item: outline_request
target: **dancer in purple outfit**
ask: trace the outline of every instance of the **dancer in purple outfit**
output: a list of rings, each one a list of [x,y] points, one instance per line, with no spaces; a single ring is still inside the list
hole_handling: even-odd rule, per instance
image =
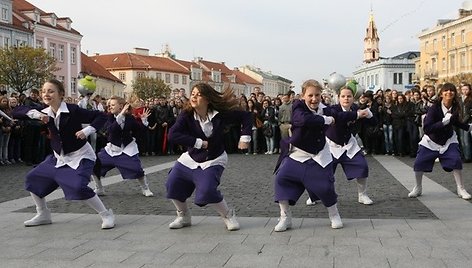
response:
[[[124,99],[113,95],[109,100],[109,110],[110,114],[106,125],[106,131],[109,143],[97,154],[100,162],[99,169],[92,177],[96,185],[95,192],[99,195],[104,195],[104,189],[100,177],[105,176],[108,171],[116,167],[120,172],[123,179],[136,179],[140,186],[142,194],[147,197],[152,197],[153,193],[149,188],[147,180],[138,155],[139,153],[135,137],[138,131],[144,131],[141,126],[129,112],[130,104],[126,103]],[[147,119],[150,114],[149,109],[145,109],[140,116],[144,126],[148,125]]]
[[[295,205],[305,189],[313,200],[320,199],[327,208],[332,228],[342,228],[343,224],[337,208],[337,195],[335,191],[332,158],[325,136],[326,126],[336,123],[333,117],[329,113],[329,109],[321,103],[322,85],[315,80],[308,80],[303,83],[301,100],[294,101],[292,108],[291,126],[292,135],[289,139],[290,144],[282,143],[282,150],[277,167],[275,181],[275,201],[279,203],[280,211],[279,223],[273,228],[277,232],[283,232],[292,227],[292,219],[289,205]]]
[[[357,122],[371,125],[376,123],[372,113],[369,108],[361,109],[354,103],[354,97],[352,89],[348,87],[342,87],[338,93],[339,104],[330,106],[330,110],[336,121],[336,124],[330,126],[326,132],[327,141],[333,156],[333,173],[339,163],[341,165],[348,180],[356,179],[358,191],[358,202],[362,204],[369,205],[374,204],[367,194],[367,181],[369,170],[367,162],[354,136],[355,131],[354,127]],[[312,200],[308,199],[306,204],[313,204]]]
[[[472,129],[472,124],[467,124],[463,123],[460,117],[460,104],[458,99],[457,90],[453,83],[445,83],[441,88],[439,92],[439,98],[428,110],[424,122],[424,135],[419,143],[419,147],[416,159],[414,165],[416,184],[412,191],[407,195],[410,197],[417,197],[422,195],[422,179],[424,172],[432,172],[435,160],[438,158],[443,169],[448,172],[452,171],[457,187],[457,193],[459,197],[467,200],[472,198],[465,188],[462,173],[462,163],[460,150],[456,133],[454,132],[454,126],[470,132]]]
[[[80,200],[98,212],[102,219],[102,229],[109,229],[115,226],[113,213],[111,209],[106,209],[101,200],[88,185],[96,157],[93,149],[87,141],[87,137],[102,127],[106,120],[105,113],[83,109],[74,104],[66,104],[63,100],[65,92],[63,84],[59,80],[51,79],[44,84],[41,93],[44,102],[48,107],[39,111],[26,106],[21,106],[15,109],[13,115],[17,118],[30,118],[40,120],[47,125],[50,133],[53,155],[48,156],[45,160],[27,174],[25,184],[26,188],[30,193],[36,206],[37,214],[31,219],[24,222],[24,226],[36,226],[51,223],[51,212],[47,207],[45,197],[58,188],[62,189],[67,200]],[[91,124],[83,129],[82,124]]]
[[[230,209],[218,188],[222,174],[227,163],[228,157],[224,148],[224,129],[226,124],[242,124],[241,135],[238,148],[243,150],[248,148],[252,131],[252,118],[249,112],[239,110],[239,100],[234,97],[232,90],[227,90],[223,93],[218,92],[206,83],[199,83],[193,87],[190,99],[169,132],[169,142],[186,146],[188,151],[182,154],[169,173],[166,184],[167,190],[167,198],[171,199],[177,210],[177,218],[169,224],[169,228],[176,229],[191,226],[191,216],[186,201],[195,190],[195,204],[199,206],[212,205],[220,215],[229,231],[238,230],[240,227],[235,214],[234,209]]]

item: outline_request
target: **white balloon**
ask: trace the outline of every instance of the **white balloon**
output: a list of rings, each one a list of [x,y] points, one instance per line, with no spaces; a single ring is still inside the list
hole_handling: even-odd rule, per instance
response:
[[[329,88],[337,93],[338,93],[340,88],[346,85],[346,79],[343,75],[336,73],[332,73],[334,74],[331,74],[327,81],[328,85]]]

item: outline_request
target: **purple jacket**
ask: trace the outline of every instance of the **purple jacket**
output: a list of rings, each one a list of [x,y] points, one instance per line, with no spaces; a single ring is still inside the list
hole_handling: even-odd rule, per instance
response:
[[[292,115],[291,119],[292,125],[291,129],[292,133],[292,137],[290,139],[291,144],[311,154],[316,154],[324,148],[326,142],[325,133],[327,127],[324,123],[324,118],[318,115],[314,115],[312,111],[307,107],[304,101],[296,100],[292,106]],[[329,107],[323,109],[324,115],[331,116],[331,112]]]
[[[344,145],[348,143],[351,137],[351,134],[354,134],[356,130],[355,127],[356,121],[362,124],[365,123],[371,125],[375,125],[377,120],[373,117],[369,119],[365,118],[357,120],[357,112],[359,108],[357,105],[353,104],[350,111],[343,111],[342,106],[338,104],[329,107],[333,116],[335,119],[335,124],[328,127],[326,132],[326,136],[337,144],[340,145]]]
[[[117,123],[116,119],[113,114],[110,114],[107,121],[105,125],[107,132],[107,137],[109,142],[116,146],[121,147],[123,144],[125,148],[129,143],[131,143],[133,139],[136,135],[138,131],[144,131],[145,129],[142,125],[138,123],[136,118],[131,115],[127,114],[125,115],[125,119],[124,128],[122,129],[120,125]]]
[[[291,129],[292,133],[292,137],[280,140],[280,147],[281,151],[274,172],[275,174],[284,158],[289,155],[289,145],[291,144],[311,154],[316,154],[322,150],[326,143],[325,132],[328,126],[324,124],[324,119],[322,116],[316,115],[307,107],[304,101],[300,100],[295,100],[292,105],[292,110],[291,121],[292,125]],[[331,116],[331,111],[329,107],[323,108],[323,114],[326,116]]]
[[[453,126],[458,127],[464,130],[469,130],[469,125],[462,122],[459,118],[459,113],[458,106],[453,105],[452,110],[452,116],[450,120],[450,123],[445,126],[443,125],[442,120],[444,116],[440,102],[435,102],[428,110],[426,116],[424,120],[424,130],[425,134],[429,136],[431,140],[440,145],[444,145],[448,139],[452,137],[453,133]]]
[[[54,151],[60,155],[62,149],[66,155],[77,150],[84,146],[87,140],[78,139],[75,135],[75,133],[83,129],[81,124],[89,124],[97,130],[97,131],[101,129],[105,123],[106,119],[106,115],[102,112],[83,109],[74,104],[67,104],[67,107],[70,113],[62,113],[60,117],[59,130],[55,126],[53,118],[51,118],[47,124],[48,129],[50,133],[51,142],[51,146]],[[13,114],[14,118],[23,119],[30,118],[26,116],[27,112],[33,109],[29,106],[19,106],[14,109]]]
[[[190,156],[197,162],[203,162],[214,159],[221,155],[224,151],[224,129],[226,125],[234,123],[235,124],[242,124],[241,135],[252,135],[252,118],[250,113],[245,111],[230,111],[228,112],[220,112],[213,117],[211,121],[213,125],[213,131],[211,137],[206,137],[202,129],[198,120],[195,120],[193,113],[183,112],[179,115],[174,125],[170,128],[168,136],[169,142],[182,145],[187,147]],[[194,148],[197,137],[208,142],[208,149],[198,149]]]

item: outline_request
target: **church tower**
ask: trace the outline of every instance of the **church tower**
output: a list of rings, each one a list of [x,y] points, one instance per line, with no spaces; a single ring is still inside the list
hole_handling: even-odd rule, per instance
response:
[[[368,63],[379,60],[379,39],[376,26],[375,25],[372,9],[371,11],[368,26],[366,29],[366,35],[364,39],[364,63]]]

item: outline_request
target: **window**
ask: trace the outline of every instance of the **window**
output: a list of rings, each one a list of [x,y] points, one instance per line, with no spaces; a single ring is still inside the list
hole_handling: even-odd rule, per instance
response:
[[[444,72],[447,68],[446,58],[445,60],[445,58],[442,58],[442,69]]]
[[[461,42],[462,44],[465,43],[465,30],[462,30],[461,33]]]
[[[174,84],[178,84],[179,82],[179,75],[178,74],[174,74]]]
[[[73,47],[71,49],[71,64],[76,64],[76,55],[77,57],[76,49],[77,48]]]
[[[413,73],[409,73],[408,76],[408,84],[412,84],[413,82],[413,76],[414,74]]]
[[[427,51],[428,50],[429,42],[430,41],[426,41],[425,44],[425,51]]]
[[[432,46],[434,46],[432,48],[434,53],[435,52],[437,51],[437,39],[434,39],[433,42]]]
[[[455,46],[455,33],[451,33],[451,46]]]
[[[160,80],[162,80],[162,74],[160,73],[156,73],[156,78]]]
[[[446,49],[446,43],[447,45],[446,40],[446,36],[444,36],[446,35],[442,36],[442,48],[445,49]]]
[[[38,40],[37,38],[36,43],[36,48],[43,48],[43,41],[42,40]]]
[[[124,72],[119,72],[119,78],[121,81],[125,81],[126,79],[126,73]]]
[[[77,78],[73,77],[71,79],[71,91],[73,94],[77,93],[76,84],[76,82]]]
[[[432,58],[431,61],[431,72],[435,73],[437,69],[437,62],[435,58]]]
[[[185,85],[187,84],[187,77],[188,76],[184,75],[182,77],[182,84]]]
[[[145,72],[137,72],[137,78],[145,78]]]
[[[59,45],[58,48],[59,60],[60,62],[64,62],[64,45]]]
[[[450,55],[450,71],[455,71],[455,64],[456,66],[455,59],[455,55]]]
[[[464,68],[465,68],[466,64],[466,54],[467,53],[463,52],[461,53],[460,54],[460,65],[461,69]]]
[[[379,75],[377,74],[375,74],[375,85],[378,85],[379,83]]]
[[[56,58],[56,44],[54,43],[50,43],[49,48],[49,52],[50,56]]]
[[[9,18],[8,13],[8,9],[6,8],[2,8],[1,15],[2,20],[5,21],[9,21],[8,16]]]
[[[8,37],[4,37],[4,41],[3,39],[4,43],[3,44],[5,48],[10,46],[10,38]]]
[[[403,84],[402,77],[402,73],[394,73],[394,84],[398,85]]]
[[[165,74],[165,83],[170,83],[171,78],[169,77],[171,77],[170,74]]]

